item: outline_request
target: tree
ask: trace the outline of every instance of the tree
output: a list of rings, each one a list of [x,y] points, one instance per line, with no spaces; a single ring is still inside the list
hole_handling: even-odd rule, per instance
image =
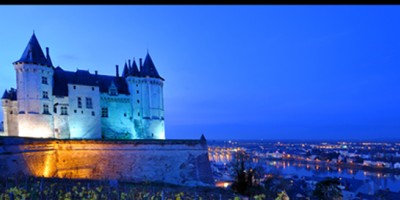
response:
[[[340,188],[339,189],[340,182],[338,178],[331,178],[329,177],[317,183],[316,186],[315,191],[314,189],[313,194],[317,199],[324,200],[342,200],[342,192]]]
[[[231,187],[234,191],[240,194],[250,196],[262,193],[263,188],[255,180],[259,175],[261,173],[256,170],[260,168],[252,168],[251,163],[250,156],[243,150],[239,150],[234,154],[232,162],[233,171],[235,179],[235,180]]]
[[[289,200],[289,197],[285,191],[282,191],[282,193],[281,191],[275,199],[276,200]]]
[[[275,171],[270,173],[265,180],[264,183],[265,192],[267,199],[275,199],[280,193],[281,195],[284,190],[285,194],[287,194],[286,191],[290,191],[292,189],[291,184],[289,179],[285,179],[284,176],[283,178],[279,171]]]

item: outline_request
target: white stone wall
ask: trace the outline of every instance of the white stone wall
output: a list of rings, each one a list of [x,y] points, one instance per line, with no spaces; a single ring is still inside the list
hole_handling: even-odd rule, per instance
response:
[[[165,136],[165,131],[164,122],[163,120],[153,119],[144,119],[143,121],[145,128],[145,130],[143,134],[144,136],[144,138],[159,139],[166,139]]]
[[[49,103],[49,106],[52,102],[52,93],[53,73],[53,69],[46,66],[42,66],[38,65],[18,63],[14,65],[17,75],[17,98],[19,102],[19,112],[41,114],[43,113],[43,103]],[[48,84],[42,84],[42,77],[47,77]],[[48,99],[43,99],[43,91],[48,92]]]
[[[150,108],[149,110],[150,104],[150,86],[148,78],[141,78],[140,84],[139,85],[141,92],[139,95],[141,99],[140,104],[141,112],[140,114],[141,118],[146,118],[150,117]]]
[[[68,112],[70,135],[71,138],[101,138],[101,124],[100,120],[101,114],[100,99],[100,95],[99,88],[95,86],[89,86],[69,84],[68,85],[69,108]],[[91,98],[92,100],[92,108],[87,108],[86,103],[86,97]],[[82,98],[81,99],[82,107],[78,109],[78,97]],[[92,113],[92,112],[94,112],[94,117]]]
[[[164,115],[163,100],[162,92],[163,84],[162,80],[154,78],[145,78],[144,82],[142,87],[144,91],[144,93],[142,97],[144,102],[142,106],[143,112],[146,114],[143,116],[144,132],[142,133],[144,138],[165,139]]]
[[[162,80],[155,78],[150,78],[128,77],[127,80],[128,85],[131,96],[131,102],[133,109],[133,120],[135,129],[137,133],[137,139],[165,139],[164,115],[163,92],[163,84]]]
[[[120,94],[117,96],[111,96],[106,93],[104,93],[100,95],[101,97],[101,103],[100,101],[101,107],[108,108],[108,117],[101,117],[102,134],[105,138],[116,139],[116,138],[123,139],[136,139],[136,133],[134,129],[133,124],[132,108],[130,100],[130,96],[122,94]]]
[[[53,115],[54,119],[54,130],[55,138],[63,139],[67,139],[70,138],[69,115],[70,117],[71,113],[71,112],[69,108],[69,98],[67,97],[54,97],[54,103],[53,110],[55,106],[56,111]],[[67,107],[67,111],[66,116],[62,111],[62,107]]]
[[[3,116],[3,121],[4,135],[9,136],[18,136],[18,101],[12,101],[8,99],[4,99],[2,100]]]
[[[17,63],[14,65],[17,75],[17,87],[18,113],[18,128],[19,136],[36,137],[54,137],[53,130],[53,123],[52,110],[53,100],[52,95],[53,73],[54,73],[52,68],[46,66],[31,64]],[[45,103],[49,109],[49,113],[44,113],[44,107]],[[47,84],[42,84],[42,77],[47,77]],[[44,98],[43,91],[47,92],[47,98]]]
[[[131,76],[126,78],[130,94],[130,102],[132,109],[132,117],[133,128],[135,132],[134,138],[137,139],[142,139],[141,133],[143,132],[143,128],[142,117],[143,114],[142,109],[142,95],[141,78],[137,77],[133,77]]]
[[[28,114],[18,114],[18,122],[19,136],[22,137],[28,137],[47,138],[52,138],[54,137],[53,128],[53,117],[52,115],[32,114]]]

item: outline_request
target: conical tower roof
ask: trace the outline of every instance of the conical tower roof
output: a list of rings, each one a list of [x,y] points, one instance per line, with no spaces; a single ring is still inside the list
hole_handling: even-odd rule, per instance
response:
[[[126,61],[125,63],[122,75],[122,77],[126,77],[129,76],[129,71]]]
[[[135,59],[133,59],[133,61],[130,72],[130,75],[135,76],[140,76],[140,73],[137,65],[135,61]]]
[[[147,76],[155,78],[159,78],[163,80],[164,80],[158,73],[156,68],[148,52],[147,54],[144,61],[143,65],[143,69],[144,70],[140,71],[141,76],[147,77],[145,76]]]
[[[22,55],[20,59],[14,62],[14,63],[21,62],[27,63],[38,64],[42,65],[51,66],[52,65],[51,61],[47,60],[37,39],[35,34],[33,32],[33,34],[29,42]]]

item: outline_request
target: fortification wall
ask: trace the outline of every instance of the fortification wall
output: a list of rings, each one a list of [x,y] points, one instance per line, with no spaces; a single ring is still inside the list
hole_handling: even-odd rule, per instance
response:
[[[27,138],[0,136],[0,176],[4,177],[13,176],[20,174],[49,177],[70,178],[105,179],[111,179],[124,181],[139,182],[147,181],[152,182],[163,182],[181,185],[196,186],[213,186],[214,182],[208,157],[207,145],[205,140],[69,140],[47,139]]]

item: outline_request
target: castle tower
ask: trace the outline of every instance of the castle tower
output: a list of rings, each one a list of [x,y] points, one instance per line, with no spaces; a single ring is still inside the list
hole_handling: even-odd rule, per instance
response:
[[[131,102],[134,116],[133,120],[135,132],[136,133],[135,138],[144,139],[165,139],[164,116],[163,91],[163,83],[164,79],[159,75],[153,62],[148,52],[144,61],[144,64],[140,58],[140,72],[134,59],[132,66],[129,69],[130,72],[128,77],[126,78],[131,96]]]
[[[158,139],[165,139],[164,114],[163,91],[163,83],[164,79],[159,75],[153,62],[148,52],[141,68],[140,72],[142,79],[141,89],[142,91],[141,99],[142,119],[144,130],[141,134],[143,138]]]
[[[53,118],[52,114],[53,102],[53,93],[52,95],[53,87],[53,66],[49,54],[49,49],[46,47],[46,56],[45,56],[37,39],[34,32],[20,59],[14,62],[13,64],[16,71],[17,79],[18,120],[18,126],[19,136],[32,137],[54,137],[53,126]]]
[[[133,125],[132,136],[133,138],[142,139],[141,134],[143,130],[143,126],[141,118],[141,108],[140,103],[141,99],[140,97],[141,93],[142,93],[140,88],[141,80],[140,73],[137,65],[135,59],[133,59],[133,61],[132,65],[128,64],[130,65],[127,69],[128,72],[126,73],[124,68],[123,76],[125,77],[128,85],[130,96],[130,103],[132,107],[132,121]]]

